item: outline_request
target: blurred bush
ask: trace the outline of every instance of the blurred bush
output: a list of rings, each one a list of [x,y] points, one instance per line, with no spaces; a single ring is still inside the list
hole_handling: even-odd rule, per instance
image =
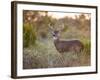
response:
[[[25,25],[24,23],[23,30],[23,47],[29,47],[29,45],[34,45],[36,40],[36,37],[35,28],[33,28],[33,26],[31,24],[27,23]]]

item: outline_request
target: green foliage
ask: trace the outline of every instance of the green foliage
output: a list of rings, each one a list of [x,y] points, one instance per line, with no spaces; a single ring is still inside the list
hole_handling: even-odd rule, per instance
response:
[[[84,49],[86,52],[86,53],[90,54],[91,53],[90,48],[91,50],[91,41],[89,40],[84,38],[84,39],[81,40],[84,45]]]
[[[36,38],[36,34],[34,29],[32,25],[28,23],[26,23],[25,25],[24,23],[23,30],[23,46],[25,47],[29,47],[27,46],[31,45],[35,44]]]

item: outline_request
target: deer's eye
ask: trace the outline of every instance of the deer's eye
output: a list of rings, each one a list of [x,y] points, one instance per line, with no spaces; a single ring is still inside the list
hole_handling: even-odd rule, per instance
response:
[[[56,36],[54,33],[53,36]]]

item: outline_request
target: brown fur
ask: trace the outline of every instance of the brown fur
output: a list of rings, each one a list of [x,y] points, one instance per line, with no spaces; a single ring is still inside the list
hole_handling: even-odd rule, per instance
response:
[[[74,51],[75,52],[79,52],[83,49],[83,45],[79,40],[75,40],[65,41],[55,40],[54,43],[56,48],[59,53],[68,52]]]

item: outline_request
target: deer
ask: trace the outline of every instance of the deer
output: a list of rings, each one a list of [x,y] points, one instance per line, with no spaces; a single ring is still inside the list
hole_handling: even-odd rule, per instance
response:
[[[76,52],[77,53],[81,51],[84,47],[81,41],[77,40],[78,39],[72,40],[61,40],[60,38],[60,34],[58,33],[62,30],[54,30],[52,26],[50,25],[49,24],[49,28],[51,32],[53,37],[54,43],[56,49],[59,53],[70,52]]]

